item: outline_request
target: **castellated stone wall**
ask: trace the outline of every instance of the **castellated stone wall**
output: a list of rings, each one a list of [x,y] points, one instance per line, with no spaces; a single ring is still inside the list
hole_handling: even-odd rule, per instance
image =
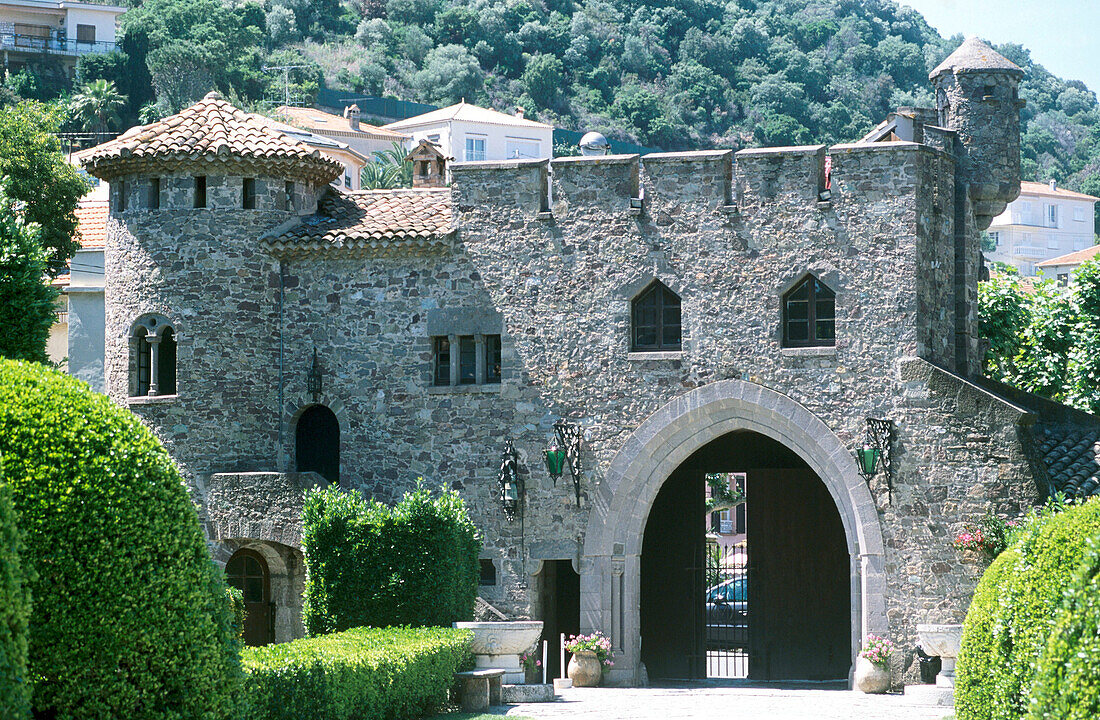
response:
[[[318,401],[333,409],[340,423],[341,483],[391,502],[418,482],[455,487],[466,499],[501,579],[481,595],[513,617],[537,616],[540,561],[569,558],[586,576],[594,560],[582,556],[592,503],[615,455],[642,423],[693,389],[731,378],[771,388],[813,413],[850,450],[862,441],[865,417],[887,417],[898,423],[892,498],[880,473],[871,488],[885,548],[880,557],[852,547],[854,602],[884,603],[888,632],[908,650],[918,622],[959,622],[981,570],[951,548],[952,535],[989,508],[1015,513],[1036,495],[1018,436],[1026,436],[1030,415],[936,367],[953,367],[957,348],[954,164],[949,154],[906,142],[871,146],[802,147],[731,152],[567,158],[543,161],[454,164],[452,193],[457,229],[450,247],[370,256],[328,251],[279,259],[260,251],[259,236],[291,217],[276,209],[241,211],[228,190],[221,210],[129,211],[111,220],[108,254],[108,383],[115,401],[128,405],[159,434],[192,482],[200,505],[211,473],[293,472],[296,417],[314,402],[305,379],[314,348],[325,379]],[[129,329],[137,318],[152,311],[179,324],[178,397],[128,402]],[[831,348],[782,348],[780,297],[810,271],[836,291],[837,341]],[[503,340],[502,383],[440,387],[432,384],[432,335],[499,333]],[[630,300],[657,278],[682,298],[683,350],[639,354],[630,351]],[[580,424],[584,431],[582,498],[578,507],[568,472],[555,486],[545,471],[541,453],[559,416]],[[527,502],[515,521],[507,521],[497,499],[496,471],[506,438],[514,439]],[[823,202],[825,152],[832,156],[830,199]],[[857,569],[870,563],[879,579],[861,588]]]

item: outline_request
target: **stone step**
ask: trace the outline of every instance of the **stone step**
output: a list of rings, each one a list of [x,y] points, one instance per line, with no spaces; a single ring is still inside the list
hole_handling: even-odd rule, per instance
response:
[[[550,684],[503,684],[501,694],[502,702],[506,704],[552,702],[555,698],[554,687]]]
[[[906,685],[904,690],[905,699],[913,704],[920,705],[929,705],[947,707],[954,707],[954,687],[927,685]]]

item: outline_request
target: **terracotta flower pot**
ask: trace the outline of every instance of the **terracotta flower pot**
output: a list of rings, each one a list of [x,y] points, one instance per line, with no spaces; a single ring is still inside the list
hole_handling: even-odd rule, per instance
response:
[[[567,675],[572,681],[574,687],[595,687],[599,685],[602,677],[602,669],[598,657],[594,651],[581,650],[573,654],[568,664]]]
[[[863,657],[858,657],[854,678],[855,687],[863,693],[872,694],[882,694],[889,690],[891,682],[891,673],[889,668],[884,668],[871,662]]]

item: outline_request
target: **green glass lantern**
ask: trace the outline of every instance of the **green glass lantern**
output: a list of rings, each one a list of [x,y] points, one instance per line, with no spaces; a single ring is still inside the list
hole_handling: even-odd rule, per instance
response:
[[[566,454],[556,441],[552,441],[545,451],[545,456],[547,469],[552,478],[555,483],[560,479],[563,473]]]
[[[879,458],[880,452],[878,448],[865,446],[856,450],[859,463],[860,474],[867,478],[872,477],[875,473]]]

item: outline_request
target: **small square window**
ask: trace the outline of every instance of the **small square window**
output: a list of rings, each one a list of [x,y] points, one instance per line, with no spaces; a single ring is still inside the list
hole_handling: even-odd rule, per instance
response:
[[[194,176],[194,198],[193,206],[196,208],[207,208],[207,176]]]
[[[479,580],[479,586],[495,586],[497,583],[497,573],[495,563],[490,559],[481,559],[479,562],[480,569]]]
[[[243,209],[256,209],[257,201],[256,182],[255,178],[243,178]]]
[[[96,26],[93,25],[77,24],[76,28],[77,32],[77,42],[81,44],[94,44],[96,41]]]

